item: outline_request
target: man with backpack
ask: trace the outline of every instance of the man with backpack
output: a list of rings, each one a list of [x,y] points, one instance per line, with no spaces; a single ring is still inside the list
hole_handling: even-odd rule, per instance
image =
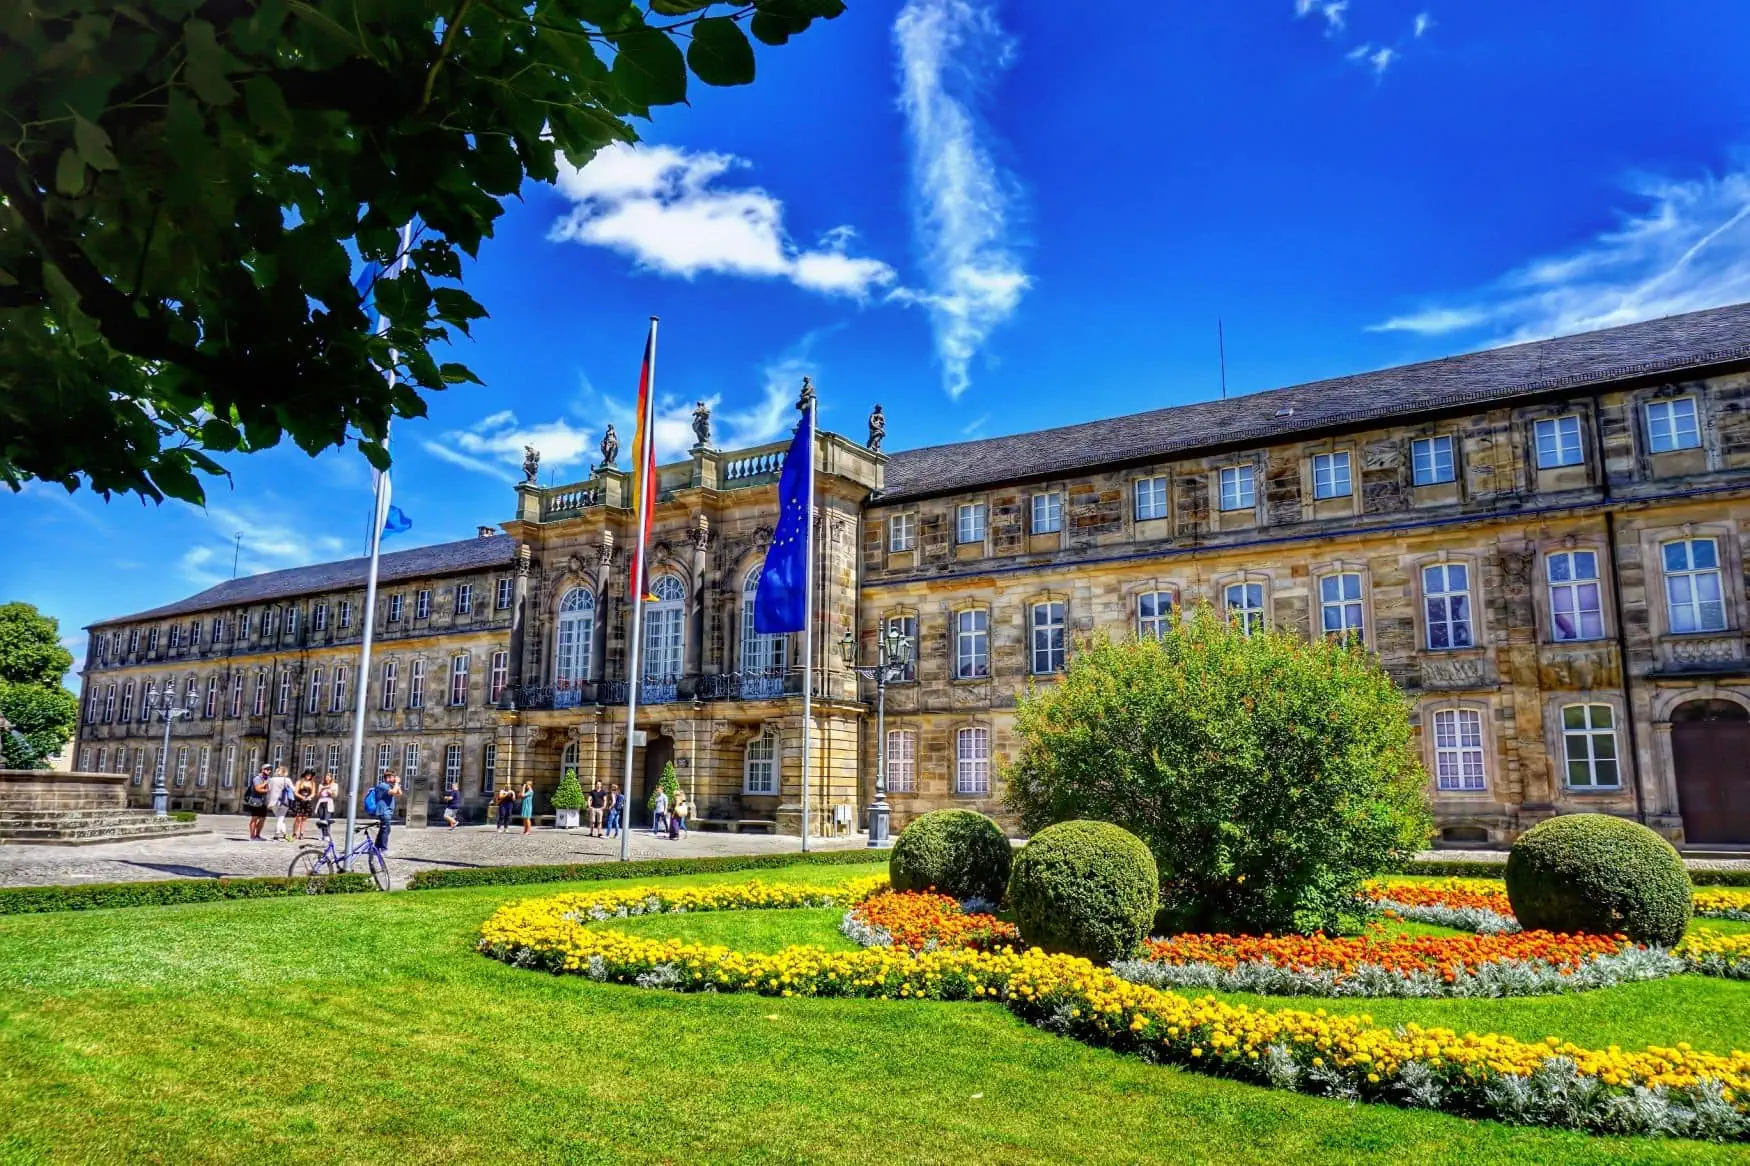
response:
[[[393,770],[384,770],[380,780],[366,793],[363,806],[365,815],[377,818],[378,824],[376,845],[379,850],[387,852],[395,801],[401,791],[400,779]]]

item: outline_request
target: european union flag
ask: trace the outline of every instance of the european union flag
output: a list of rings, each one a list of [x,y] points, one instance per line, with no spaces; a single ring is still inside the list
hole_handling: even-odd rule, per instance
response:
[[[812,409],[805,411],[782,467],[778,488],[779,516],[770,550],[761,571],[755,599],[754,624],[757,634],[800,632],[806,627],[807,561],[813,454]]]
[[[411,529],[412,525],[411,521],[398,506],[390,505],[383,531],[385,537],[396,534],[403,533]]]

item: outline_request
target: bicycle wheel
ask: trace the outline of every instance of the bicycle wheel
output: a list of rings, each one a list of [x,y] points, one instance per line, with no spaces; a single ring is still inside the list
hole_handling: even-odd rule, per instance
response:
[[[325,850],[311,847],[300,850],[291,861],[288,868],[288,878],[308,878],[311,882],[307,889],[307,893],[315,893],[318,885],[316,881],[335,872],[332,863]]]
[[[390,887],[390,878],[385,857],[378,851],[370,848],[366,853],[369,872],[377,888],[382,891],[388,891]]]

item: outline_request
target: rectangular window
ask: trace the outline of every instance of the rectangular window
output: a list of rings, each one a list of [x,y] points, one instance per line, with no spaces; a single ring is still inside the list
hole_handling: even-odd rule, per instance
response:
[[[327,631],[328,604],[324,603],[317,603],[312,610],[312,630],[316,632]]]
[[[420,760],[420,746],[415,743],[410,743],[404,748],[402,773],[410,785],[415,775],[419,772]]]
[[[445,780],[446,786],[459,786],[462,775],[462,748],[460,744],[447,744],[445,758]]]
[[[381,674],[381,710],[393,710],[396,706],[396,695],[398,671],[397,661],[384,661]]]
[[[893,729],[887,732],[886,783],[889,792],[916,792],[915,756],[916,748],[916,736],[913,730]]]
[[[455,590],[454,609],[456,614],[470,614],[472,610],[472,584],[463,583],[456,586]]]
[[[180,648],[181,625],[172,625],[168,628],[167,643],[167,651],[174,653]]]
[[[294,606],[286,606],[284,619],[285,633],[286,637],[296,637],[298,630],[299,610]]]
[[[224,752],[220,780],[221,788],[229,790],[235,787],[236,778],[237,748],[236,744],[226,745]]]
[[[330,696],[329,712],[342,712],[347,706],[347,690],[348,670],[344,665],[336,665]]]
[[[985,609],[968,609],[955,614],[956,638],[956,666],[955,675],[957,679],[983,678],[989,676],[989,612]]]
[[[196,706],[198,694],[198,680],[192,676],[187,679],[185,686],[182,707],[188,710],[192,713]]]
[[[340,744],[331,744],[327,747],[325,774],[338,775],[340,771],[342,751]]]
[[[1264,597],[1264,585],[1260,582],[1241,582],[1227,585],[1224,589],[1224,606],[1230,622],[1236,623],[1247,636],[1265,627]]]
[[[1247,465],[1222,468],[1219,472],[1219,482],[1220,510],[1233,511],[1249,509],[1255,507],[1254,467]]]
[[[216,675],[208,678],[203,707],[203,718],[211,721],[217,714],[217,710],[219,690],[219,679]]]
[[[384,743],[379,745],[377,755],[376,776],[380,777],[392,767],[394,755],[394,750],[392,744]]]
[[[496,744],[488,744],[483,747],[482,782],[482,793],[490,793],[494,789],[496,777]]]
[[[261,637],[266,638],[271,638],[275,635],[277,615],[275,609],[269,608],[263,611],[261,619]]]
[[[1320,579],[1321,627],[1326,635],[1361,643],[1364,637],[1362,593],[1362,579],[1359,573],[1348,572],[1324,576]]]
[[[127,747],[118,747],[115,752],[113,767],[113,772],[120,775],[126,775],[128,771],[128,755],[129,751]]]
[[[196,787],[204,789],[208,784],[210,768],[211,748],[207,746],[203,746],[200,751],[196,779]]]
[[[197,647],[201,644],[202,630],[202,621],[198,619],[191,621],[189,636],[189,642],[191,647]]]
[[[1139,638],[1162,638],[1170,629],[1174,600],[1173,593],[1165,591],[1143,592],[1137,596],[1137,634]]]
[[[1442,791],[1480,791],[1486,789],[1486,776],[1481,713],[1472,709],[1449,709],[1435,711],[1434,719],[1437,788]]]
[[[1567,784],[1574,788],[1618,788],[1620,783],[1613,712],[1611,706],[1600,704],[1567,705],[1562,710],[1564,749],[1567,766]]]
[[[130,655],[137,654],[139,645],[139,630],[133,627],[128,634],[128,645],[127,650]]]
[[[421,589],[416,592],[415,601],[415,618],[421,620],[428,619],[430,612],[430,601],[431,593],[429,589]]]
[[[155,627],[148,630],[147,645],[147,650],[148,654],[156,653],[158,649],[159,639],[159,630]]]
[[[1061,533],[1063,521],[1062,495],[1054,492],[1033,495],[1031,499],[1031,529],[1033,534]]]
[[[1161,519],[1168,517],[1167,477],[1162,476],[1138,479],[1135,484],[1135,516],[1138,521]]]
[[[1599,639],[1604,635],[1601,605],[1601,595],[1596,552],[1589,550],[1553,552],[1546,557],[1546,571],[1550,598],[1552,635],[1556,641],[1575,641]]]
[[[767,734],[750,741],[745,749],[744,792],[748,794],[767,795],[777,793],[776,760],[776,737]]]
[[[306,703],[306,712],[314,714],[320,711],[323,682],[324,678],[323,671],[319,666],[311,670]]]
[[[917,656],[918,652],[917,617],[909,615],[890,616],[886,622],[887,628],[897,631],[902,639],[910,645],[910,654],[904,664],[899,680],[903,682],[909,682],[917,680]]]
[[[346,629],[350,627],[352,609],[350,600],[341,600],[339,607],[339,615],[338,624],[341,629]]]
[[[241,716],[244,687],[244,677],[241,671],[233,674],[231,681],[229,705],[229,716],[234,718]]]
[[[396,623],[401,620],[403,607],[404,597],[398,593],[390,597],[387,619],[388,623]]]
[[[134,696],[135,692],[135,682],[129,680],[123,688],[118,718],[123,723],[129,722],[132,718]]]
[[[135,748],[131,778],[131,784],[137,786],[142,785],[147,751],[145,747]]]
[[[1065,604],[1059,600],[1033,604],[1031,611],[1031,660],[1033,674],[1047,674],[1061,672],[1065,666]]]
[[[88,747],[80,750],[79,759],[79,772],[92,772],[91,767],[91,749]]]
[[[228,621],[223,617],[216,617],[213,622],[213,643],[227,642],[228,637]]]
[[[187,777],[189,748],[185,745],[177,748],[175,756],[174,784],[176,788],[182,788],[186,785]]]
[[[507,577],[497,580],[496,587],[495,605],[498,610],[504,610],[511,607],[513,598],[513,580]]]
[[[410,682],[408,708],[414,709],[423,708],[423,696],[425,673],[424,661],[416,658],[412,663],[410,673]]]
[[[314,770],[316,759],[316,745],[306,743],[303,747],[301,772],[305,770]]]
[[[279,679],[275,704],[275,711],[277,715],[283,715],[289,713],[292,684],[292,675],[290,669],[281,667],[279,674]]]
[[[889,529],[889,550],[895,552],[911,551],[915,547],[916,531],[916,515],[911,513],[894,514],[888,521]]]
[[[471,655],[459,654],[452,658],[450,677],[449,704],[453,706],[463,706],[467,704]]]
[[[252,715],[259,716],[265,715],[267,708],[268,676],[265,670],[257,673],[252,709]]]
[[[102,718],[105,723],[113,722],[117,700],[117,685],[112,683],[107,686],[103,710]]]
[[[1672,633],[1684,633],[1723,630],[1727,627],[1723,597],[1723,581],[1717,540],[1709,538],[1668,542],[1662,548],[1669,626]]]
[[[1568,415],[1562,417],[1537,421],[1534,426],[1538,469],[1548,469],[1580,464],[1583,460],[1578,415]]]
[[[1333,453],[1315,455],[1313,459],[1314,496],[1318,499],[1326,499],[1350,496],[1352,492],[1350,456],[1346,450]]]
[[[1465,564],[1446,563],[1427,566],[1423,571],[1423,584],[1427,625],[1427,642],[1430,649],[1452,649],[1474,647],[1468,568]]]
[[[508,682],[508,653],[502,650],[493,652],[491,659],[489,704],[497,705]]]
[[[239,630],[239,639],[249,639],[252,633],[252,613],[245,611],[240,615]]]
[[[968,503],[959,505],[957,515],[957,542],[963,544],[983,542],[985,535],[985,505],[981,503]]]
[[[106,747],[97,747],[93,772],[102,773],[107,771],[108,757],[108,751]]]
[[[1646,407],[1648,441],[1651,452],[1657,453],[1700,447],[1696,400],[1687,397],[1668,401],[1650,402]]]
[[[964,795],[989,794],[989,730],[982,727],[968,727],[958,730],[956,748],[956,793]]]
[[[86,708],[86,715],[85,719],[87,724],[95,724],[100,720],[101,712],[101,687],[93,683],[89,689],[90,694]]]

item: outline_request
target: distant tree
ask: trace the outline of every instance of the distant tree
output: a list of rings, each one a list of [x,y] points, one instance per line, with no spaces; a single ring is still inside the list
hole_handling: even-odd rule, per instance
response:
[[[73,662],[73,656],[59,643],[58,620],[45,616],[33,605],[14,601],[0,606],[0,713],[10,725],[10,730],[0,734],[0,757],[8,768],[36,768],[68,743],[77,724],[78,698],[63,686],[62,678]]]
[[[203,502],[202,474],[224,473],[214,455],[263,449],[288,436],[310,455],[354,441],[374,465],[386,466],[389,418],[423,416],[422,394],[477,379],[462,363],[438,363],[431,350],[487,311],[460,287],[463,252],[472,257],[524,180],[555,181],[560,154],[582,166],[605,144],[637,138],[629,120],[688,99],[689,76],[710,85],[746,85],[756,75],[751,36],[771,46],[844,9],[843,0],[646,0],[517,0],[60,0],[0,4],[0,429],[0,479],[16,490],[27,480]],[[402,254],[399,229],[418,222],[405,273],[374,284],[387,330],[374,334],[349,251],[388,268]],[[400,375],[391,389],[381,371],[393,363]]]

